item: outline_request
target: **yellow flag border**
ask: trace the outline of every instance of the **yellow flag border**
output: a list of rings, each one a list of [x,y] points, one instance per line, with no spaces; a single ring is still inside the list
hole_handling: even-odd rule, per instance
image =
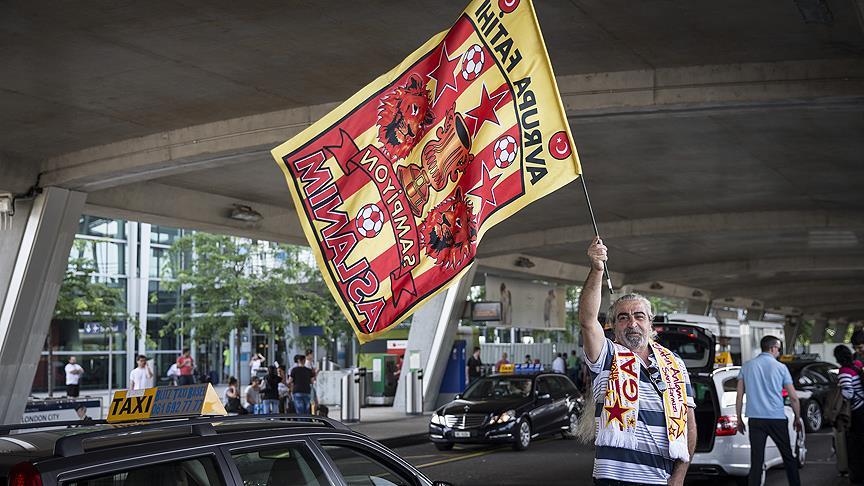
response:
[[[305,129],[271,150],[271,154],[282,171],[291,195],[295,211],[304,211],[304,205],[295,186],[295,181],[284,161],[284,157],[302,148],[313,141],[320,134],[333,128],[346,118],[358,107],[368,102],[419,61],[443,40],[459,19],[464,15],[474,24],[468,11],[475,2],[471,2],[459,15],[449,28],[433,36],[392,69],[381,75]],[[419,299],[397,319],[381,330],[370,333],[360,331],[361,324],[347,307],[330,274],[330,270],[322,252],[315,246],[319,244],[318,235],[306,217],[298,217],[320,270],[323,278],[341,311],[354,330],[355,335],[361,344],[378,339],[412,315],[429,300],[458,282],[476,262],[476,255],[455,275],[426,296]],[[558,104],[558,108],[571,149],[577,175],[581,175],[581,165],[558,88],[556,80],[533,4],[530,0],[522,0],[530,15],[545,65],[549,72],[553,92]],[[535,199],[519,204],[518,200],[512,203],[519,206],[504,218],[499,212],[487,219],[477,235],[478,245],[486,231],[520,210],[530,203],[548,195],[572,181],[567,181]]]

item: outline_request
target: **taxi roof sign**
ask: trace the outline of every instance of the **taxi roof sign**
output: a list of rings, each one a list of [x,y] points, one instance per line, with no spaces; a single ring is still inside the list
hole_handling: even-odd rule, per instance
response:
[[[207,383],[201,384],[172,387],[161,387],[136,390],[120,390],[115,392],[109,407],[107,422],[122,422],[156,418],[213,415],[228,415],[212,385]]]

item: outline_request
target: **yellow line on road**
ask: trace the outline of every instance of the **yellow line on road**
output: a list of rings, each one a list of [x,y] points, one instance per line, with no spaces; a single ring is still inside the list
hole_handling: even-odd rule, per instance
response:
[[[442,460],[424,464],[416,466],[418,469],[428,467],[434,466],[457,461],[466,460],[472,458],[481,456],[491,454],[504,448],[500,448],[496,449],[477,452],[465,455],[462,455]]]
[[[486,450],[459,456],[449,458],[420,465],[414,466],[419,469],[423,468],[440,465],[452,462],[460,461],[482,456],[487,455],[507,449],[510,446],[502,446],[490,450]],[[542,439],[532,443],[535,444],[547,441],[550,439]]]

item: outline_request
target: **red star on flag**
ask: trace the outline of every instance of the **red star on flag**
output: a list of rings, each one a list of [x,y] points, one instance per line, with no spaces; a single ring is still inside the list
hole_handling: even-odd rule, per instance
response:
[[[465,113],[466,123],[471,131],[472,138],[474,138],[484,123],[488,121],[499,126],[499,121],[497,117],[496,110],[498,105],[506,95],[507,91],[503,90],[492,98],[489,94],[484,82],[482,86],[482,92],[479,105]]]
[[[619,400],[617,398],[612,406],[604,406],[604,409],[609,413],[609,417],[606,422],[605,426],[608,426],[613,420],[617,420],[621,425],[622,429],[625,425],[623,415],[633,409],[629,407],[622,407]]]
[[[481,214],[483,211],[483,207],[487,202],[493,206],[497,206],[497,202],[494,193],[494,185],[501,176],[501,174],[499,174],[494,177],[490,177],[489,169],[487,168],[485,164],[482,164],[482,180],[473,188],[467,192],[468,195],[472,195],[481,198]]]
[[[455,92],[457,91],[455,70],[460,61],[461,55],[451,59],[445,42],[442,47],[439,57],[439,62],[437,66],[432,72],[427,75],[430,79],[434,79],[436,83],[433,105],[437,102],[444,90],[449,88]]]

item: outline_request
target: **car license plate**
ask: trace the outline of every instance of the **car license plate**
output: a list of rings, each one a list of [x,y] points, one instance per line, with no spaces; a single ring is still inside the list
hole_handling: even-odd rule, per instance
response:
[[[471,436],[471,432],[469,431],[454,431],[454,437],[459,438],[467,438]]]

